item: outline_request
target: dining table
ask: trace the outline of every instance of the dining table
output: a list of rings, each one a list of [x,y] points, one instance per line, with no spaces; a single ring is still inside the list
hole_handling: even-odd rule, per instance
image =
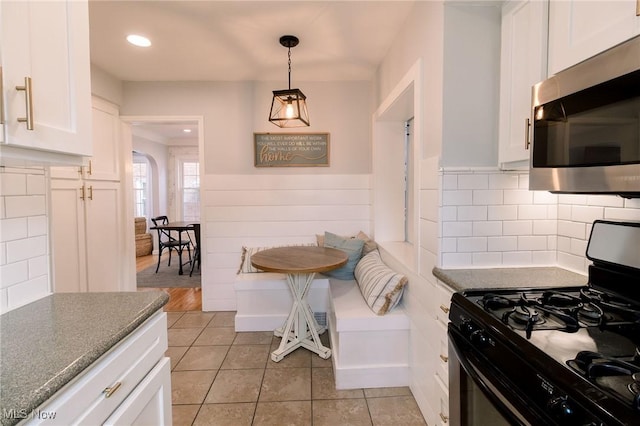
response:
[[[198,225],[200,222],[186,221],[176,221],[172,222],[168,222],[167,224],[159,224],[148,229],[157,230],[173,231],[177,232],[178,236],[177,241],[178,239],[179,245],[175,248],[178,252],[179,260],[179,269],[178,274],[183,276],[183,267],[182,254],[184,249],[182,247],[182,234],[185,232],[191,231],[194,229],[194,225]],[[185,242],[191,238],[187,236],[187,239],[184,240]]]
[[[279,347],[271,353],[271,359],[275,362],[281,361],[284,357],[298,348],[303,347],[317,354],[324,359],[328,359],[331,355],[331,349],[324,346],[319,337],[327,328],[318,324],[308,303],[307,297],[316,273],[331,271],[346,264],[348,260],[347,252],[333,248],[313,246],[287,246],[268,249],[257,252],[251,258],[251,264],[255,267],[264,271],[282,273],[286,274],[286,281],[293,297],[292,306],[284,325],[274,331],[274,335],[282,338]]]

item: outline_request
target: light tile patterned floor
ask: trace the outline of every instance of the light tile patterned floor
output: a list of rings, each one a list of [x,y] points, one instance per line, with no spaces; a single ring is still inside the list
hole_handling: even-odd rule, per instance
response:
[[[188,425],[272,425],[276,426],[291,425],[335,426],[352,425],[426,425],[409,388],[335,390],[331,360],[324,360],[304,349],[297,350],[277,364],[270,359],[270,352],[277,347],[280,339],[273,336],[273,332],[249,332],[235,333],[234,328],[234,312],[168,312],[168,325],[169,347],[167,354],[171,359],[172,377],[173,424],[177,426]],[[327,346],[327,332],[322,337]]]

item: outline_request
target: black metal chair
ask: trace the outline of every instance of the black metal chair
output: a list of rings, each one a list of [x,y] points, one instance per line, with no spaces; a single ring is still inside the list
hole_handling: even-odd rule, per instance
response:
[[[197,261],[199,271],[201,266],[200,261],[200,239],[201,241],[200,232],[200,223],[196,224],[192,224],[191,226],[193,230],[195,242],[194,247],[194,253],[191,264],[190,277],[192,276],[195,266]]]
[[[190,243],[189,238],[182,242],[171,235],[170,231],[162,229],[156,229],[158,236],[158,263],[156,269],[156,273],[158,272],[162,254],[165,248],[169,250],[169,256],[168,267],[171,263],[171,254],[173,250],[180,252],[186,248],[189,254],[189,262],[191,262],[191,256]],[[167,225],[169,221],[167,216],[157,216],[159,217],[151,218],[151,220],[155,226],[163,225]]]

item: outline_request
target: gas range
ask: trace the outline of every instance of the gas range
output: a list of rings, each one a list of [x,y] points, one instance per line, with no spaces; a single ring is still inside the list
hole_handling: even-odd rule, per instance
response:
[[[449,334],[455,354],[467,368],[476,368],[487,383],[484,394],[495,393],[497,409],[509,423],[575,425],[640,424],[640,223],[595,221],[586,254],[591,261],[588,285],[579,287],[499,289],[474,290],[454,294],[450,314]]]

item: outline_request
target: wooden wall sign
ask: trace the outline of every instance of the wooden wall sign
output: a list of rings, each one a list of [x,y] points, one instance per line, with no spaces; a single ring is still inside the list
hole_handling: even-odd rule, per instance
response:
[[[254,163],[255,167],[306,167],[329,166],[329,133],[254,133]]]

